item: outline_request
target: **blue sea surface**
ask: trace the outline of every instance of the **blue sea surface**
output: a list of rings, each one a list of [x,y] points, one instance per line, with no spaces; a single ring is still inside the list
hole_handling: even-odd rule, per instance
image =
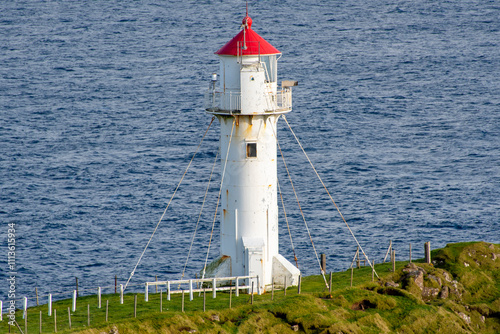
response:
[[[0,2],[0,242],[0,300],[8,300],[7,224],[16,224],[16,298],[29,297],[30,306],[35,303],[35,286],[43,303],[50,292],[57,298],[69,298],[77,277],[83,294],[95,293],[98,285],[113,290],[115,274],[119,284],[127,281],[212,118],[204,112],[204,95],[212,73],[218,71],[218,59],[214,53],[237,33],[246,10],[244,1],[13,1]],[[286,117],[368,257],[381,263],[391,240],[399,258],[407,258],[410,242],[414,257],[423,257],[423,244],[429,240],[433,249],[455,242],[479,240],[500,244],[500,12],[498,1],[455,0],[437,1],[384,0],[308,1],[273,0],[248,3],[254,30],[282,52],[278,70],[279,79],[296,79],[300,85],[293,90],[293,111]],[[130,283],[130,291],[142,291],[144,281],[180,279],[217,149],[219,126],[215,120]],[[318,253],[327,254],[327,270],[346,270],[358,247],[284,122],[280,120],[278,137]],[[298,262],[303,274],[319,274],[319,267],[280,157],[278,172]],[[186,270],[186,277],[193,277],[204,265],[216,205],[221,169],[218,162]],[[280,219],[280,253],[293,262],[293,251],[282,213]],[[218,218],[208,260],[219,255]]]

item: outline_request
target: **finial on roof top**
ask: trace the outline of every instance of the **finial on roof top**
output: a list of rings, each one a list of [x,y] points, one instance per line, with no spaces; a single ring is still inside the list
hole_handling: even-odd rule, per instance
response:
[[[252,23],[252,19],[247,15],[242,21],[242,26],[246,29],[251,28]]]
[[[251,28],[252,23],[252,19],[249,17],[248,12],[248,0],[246,3],[246,15],[242,21],[242,25],[245,29],[250,28]]]

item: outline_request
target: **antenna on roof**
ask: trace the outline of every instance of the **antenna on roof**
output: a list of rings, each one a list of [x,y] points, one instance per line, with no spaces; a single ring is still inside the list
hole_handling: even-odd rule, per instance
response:
[[[248,0],[246,2],[246,15],[242,22],[243,34],[243,43],[242,50],[247,50],[246,39],[246,29],[249,28],[248,19],[249,18],[248,13]]]

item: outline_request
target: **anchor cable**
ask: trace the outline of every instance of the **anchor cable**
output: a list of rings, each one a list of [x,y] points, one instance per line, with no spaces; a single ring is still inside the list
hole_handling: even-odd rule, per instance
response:
[[[294,255],[294,259],[296,264],[296,267],[299,268],[298,264],[298,260],[296,255],[295,248],[293,242],[290,228],[286,212],[283,198],[279,182],[278,178],[277,180],[278,190],[280,195],[281,201],[285,219],[286,222],[289,235],[292,249]]]
[[[288,168],[282,151],[275,132],[275,137],[285,168],[287,172],[288,176],[290,182],[297,202],[299,210],[303,219],[310,240],[317,260],[321,270],[321,273],[323,277],[326,287],[329,288],[328,282],[327,282],[323,268],[321,267],[321,263],[316,250],[310,231],[304,214],[301,207],[299,199],[297,194]],[[274,132],[274,127],[273,130]]]
[[[350,227],[331,195],[314,166],[304,149],[296,135],[292,129],[290,125],[285,116],[283,116],[284,119],[297,142],[301,149],[311,166],[324,188],[339,214],[355,241],[361,251],[368,262],[370,266],[373,270],[378,279],[379,277],[375,270],[373,265],[365,253]]]
[[[180,180],[171,197],[167,205],[156,226],[143,251],[139,258],[124,287],[124,291],[126,289],[137,268],[145,253],[155,234],[167,211],[173,199],[183,180],[189,168],[200,148],[215,118],[216,117],[212,117],[211,121],[200,142]]]
[[[215,157],[211,173],[208,182],[200,211],[196,225],[191,242],[190,246],[184,266],[181,277],[181,281],[184,276],[185,272],[190,256],[190,255],[194,242],[197,231],[204,207],[209,189],[211,181],[220,151],[220,148],[219,148]]]
[[[214,227],[215,225],[218,208],[221,196],[222,188],[226,170],[229,153],[229,151],[232,139],[234,127],[235,125],[236,119],[233,119],[232,127],[228,144],[223,171],[222,174],[220,187],[215,210],[213,222],[209,241],[207,253],[203,269],[202,278],[203,280],[205,277],[206,269],[208,260],[211,243],[213,237]]]

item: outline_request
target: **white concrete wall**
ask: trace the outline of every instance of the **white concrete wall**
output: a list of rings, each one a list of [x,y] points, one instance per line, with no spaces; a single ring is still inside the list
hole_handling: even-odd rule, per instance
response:
[[[278,253],[278,236],[277,175],[276,155],[277,151],[276,139],[274,134],[278,115],[263,116],[237,116],[239,125],[235,125],[229,151],[227,149],[234,117],[219,116],[221,123],[221,162],[223,168],[227,155],[228,159],[222,188],[221,203],[222,212],[221,217],[221,254],[231,256],[232,260],[233,275],[248,275],[248,268],[245,268],[245,252],[243,245],[242,238],[261,238],[264,244],[263,257],[265,282],[270,282],[272,273],[272,257]],[[246,146],[247,142],[255,142],[257,146],[257,158],[246,158]]]
[[[240,72],[241,102],[241,114],[263,114],[267,108],[266,95],[269,93],[267,87],[265,77],[266,79],[264,68],[258,64],[257,65],[243,66]]]
[[[240,65],[237,61],[237,56],[229,56],[221,55],[220,58],[220,71],[219,75],[220,77],[220,85],[219,89],[223,92],[227,90],[231,90],[240,91],[240,74],[239,76],[240,69]]]

